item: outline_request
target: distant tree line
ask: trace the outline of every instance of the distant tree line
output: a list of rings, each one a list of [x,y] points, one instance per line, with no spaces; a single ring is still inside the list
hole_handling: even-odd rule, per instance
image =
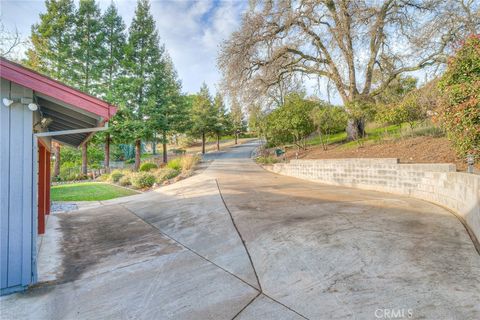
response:
[[[242,114],[231,117],[226,108],[223,98],[219,93],[213,101],[204,83],[198,95],[188,96],[181,92],[181,83],[165,47],[160,41],[148,0],[138,0],[134,16],[128,30],[114,3],[102,13],[96,0],[80,0],[77,8],[73,0],[45,0],[46,12],[41,14],[39,23],[32,26],[31,35],[31,47],[27,53],[26,65],[42,73],[92,95],[99,97],[119,107],[118,113],[110,122],[109,131],[96,134],[92,141],[104,144],[104,157],[105,167],[109,168],[111,143],[133,144],[135,148],[135,169],[139,168],[141,159],[142,141],[153,141],[153,153],[157,141],[163,145],[163,161],[167,162],[167,147],[168,137],[176,133],[188,133],[202,138],[205,153],[205,136],[214,135],[220,140],[220,136],[236,129],[242,121]],[[87,143],[82,146],[82,172],[86,174],[88,160]]]

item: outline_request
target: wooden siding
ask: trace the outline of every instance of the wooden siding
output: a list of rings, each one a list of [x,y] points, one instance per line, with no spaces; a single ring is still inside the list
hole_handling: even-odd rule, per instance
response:
[[[0,255],[1,292],[5,293],[23,288],[31,283],[33,275],[32,264],[32,246],[36,232],[33,228],[33,219],[36,215],[36,211],[32,207],[34,185],[33,162],[33,149],[32,128],[33,114],[29,109],[19,103],[14,103],[9,108],[0,103],[0,140],[1,144],[0,163],[0,209],[1,219],[0,232],[1,236]],[[34,97],[31,90],[1,78],[1,98],[11,98]]]

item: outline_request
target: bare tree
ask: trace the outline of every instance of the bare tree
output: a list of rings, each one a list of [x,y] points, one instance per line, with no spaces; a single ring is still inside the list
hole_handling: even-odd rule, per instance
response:
[[[254,3],[245,14],[240,28],[222,46],[218,61],[219,66],[223,73],[225,85],[233,94],[267,93],[270,88],[277,86],[293,74],[311,75],[326,78],[333,84],[350,115],[348,128],[349,138],[354,139],[364,134],[364,116],[355,110],[370,102],[401,74],[445,63],[449,48],[453,42],[478,29],[479,22],[478,3],[468,0],[447,1],[441,0],[354,0],[307,0],[301,1],[274,0],[261,3]]]
[[[13,59],[17,58],[18,53],[16,51],[24,42],[21,37],[17,29],[13,31],[8,30],[0,20],[0,56],[7,58]]]

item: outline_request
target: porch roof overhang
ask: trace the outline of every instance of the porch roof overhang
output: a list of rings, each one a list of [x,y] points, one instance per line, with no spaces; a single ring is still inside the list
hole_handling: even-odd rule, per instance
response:
[[[88,139],[91,133],[87,132],[81,132],[89,128],[93,129],[104,125],[117,111],[116,107],[102,100],[92,96],[59,82],[4,58],[0,58],[0,73],[1,77],[12,82],[33,90],[35,102],[39,107],[41,117],[49,119],[49,124],[45,129],[52,133],[51,137],[58,141],[75,147],[80,145]],[[55,136],[53,132],[60,131],[64,132],[67,130],[72,130],[72,134],[64,134]]]

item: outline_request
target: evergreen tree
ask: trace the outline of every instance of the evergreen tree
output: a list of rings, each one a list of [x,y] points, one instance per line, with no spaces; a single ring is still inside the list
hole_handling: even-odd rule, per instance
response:
[[[125,56],[126,38],[125,32],[126,26],[116,7],[113,2],[106,10],[102,17],[103,44],[106,55],[104,59],[100,61],[102,68],[100,93],[106,101],[115,104],[119,104],[122,100],[122,91],[118,89],[122,87],[118,84],[123,72],[122,64]],[[102,135],[105,142],[104,149],[105,155],[104,160],[104,164],[107,170],[109,169],[110,159],[110,150],[111,136],[109,131]]]
[[[125,56],[126,38],[125,32],[126,28],[125,24],[114,3],[112,3],[106,10],[102,17],[103,46],[106,53],[105,58],[101,61],[102,71],[101,79],[102,87],[102,94],[107,101],[111,103],[117,103],[121,101],[121,94],[116,83],[121,76],[123,71],[122,64]]]
[[[93,0],[80,0],[79,7],[76,13],[74,23],[75,30],[73,36],[73,63],[70,69],[71,77],[74,86],[83,91],[90,94],[98,94],[98,86],[102,72],[101,67],[101,63],[105,58],[106,51],[102,45],[103,39],[101,17],[101,13],[97,3]],[[87,153],[88,141],[82,145],[82,173],[87,175]]]
[[[195,135],[201,135],[202,141],[202,153],[205,154],[205,150],[206,134],[213,132],[214,127],[216,122],[216,114],[209,91],[207,84],[203,83],[199,93],[195,97],[192,104],[191,111],[191,127],[190,132]]]
[[[69,84],[73,84],[69,71],[72,63],[72,47],[74,23],[74,5],[73,0],[45,0],[46,13],[40,14],[40,23],[32,25],[31,36],[31,42],[33,47],[27,51],[27,57],[26,64],[31,68],[49,76],[55,79]]]
[[[141,147],[141,140],[153,137],[154,128],[149,112],[149,100],[151,96],[151,92],[155,79],[156,65],[161,59],[161,50],[159,44],[159,39],[154,20],[150,12],[150,5],[148,0],[138,0],[135,15],[129,29],[129,35],[124,62],[125,74],[122,80],[121,89],[125,91],[126,99],[126,107],[122,108],[117,123],[116,133],[128,142],[135,141],[135,168],[137,171],[140,165]]]
[[[235,136],[235,144],[239,143],[238,142],[238,138],[239,134],[245,130],[245,125],[244,121],[243,114],[240,104],[235,99],[232,101],[230,114],[232,125],[232,129]]]
[[[225,134],[232,127],[229,114],[227,112],[224,101],[223,96],[219,93],[217,93],[214,100],[215,122],[213,127],[213,131],[216,137],[217,150],[220,150],[220,141],[221,135]]]
[[[167,137],[170,133],[185,131],[185,121],[188,116],[186,104],[180,92],[181,88],[181,84],[177,77],[172,61],[164,49],[161,51],[163,55],[156,65],[155,75],[150,96],[150,100],[148,112],[150,114],[156,134],[160,132],[163,152],[163,163],[167,162]]]
[[[101,64],[106,58],[106,52],[105,48],[102,44],[104,39],[104,34],[102,28],[101,13],[97,3],[93,0],[81,0],[75,18],[74,49],[74,60],[72,76],[76,87],[85,92],[91,94],[98,94],[98,87],[95,88],[96,84],[98,86],[102,72]]]

